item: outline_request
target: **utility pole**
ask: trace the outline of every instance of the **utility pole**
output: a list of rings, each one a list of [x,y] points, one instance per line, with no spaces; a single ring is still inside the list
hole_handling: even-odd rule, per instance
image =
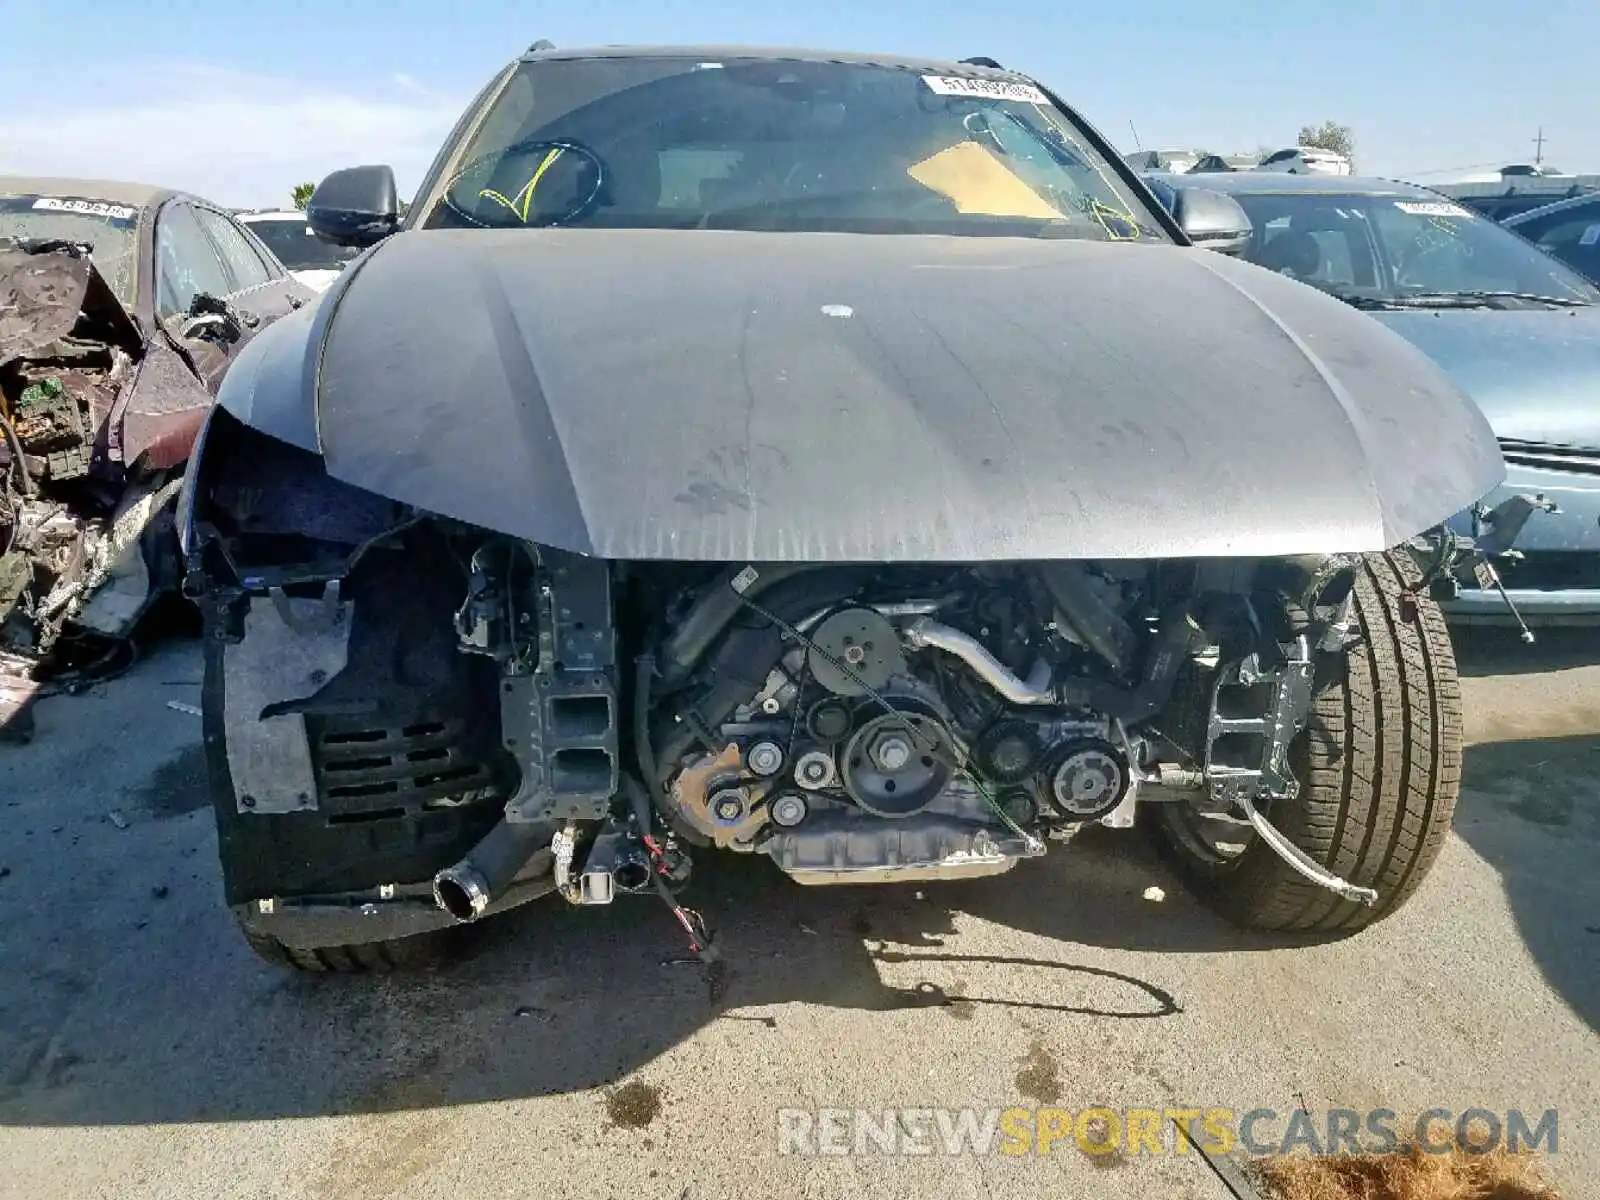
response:
[[[1537,136],[1533,140],[1536,147],[1535,166],[1542,166],[1542,149],[1545,141],[1541,125],[1538,129]]]

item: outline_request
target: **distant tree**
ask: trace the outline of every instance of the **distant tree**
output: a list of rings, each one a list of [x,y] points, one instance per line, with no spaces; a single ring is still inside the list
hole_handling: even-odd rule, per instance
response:
[[[296,184],[292,190],[292,197],[295,207],[300,210],[305,209],[315,189],[315,184],[311,182]]]
[[[1308,125],[1301,128],[1297,141],[1300,146],[1319,148],[1340,154],[1354,162],[1353,133],[1350,126],[1331,121],[1327,121],[1318,126]]]

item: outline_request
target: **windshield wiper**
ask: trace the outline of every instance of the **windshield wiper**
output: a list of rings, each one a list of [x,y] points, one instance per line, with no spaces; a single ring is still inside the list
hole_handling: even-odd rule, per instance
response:
[[[1463,291],[1408,294],[1397,296],[1368,296],[1331,291],[1332,295],[1356,308],[1371,311],[1389,311],[1415,309],[1463,308],[1468,309],[1495,308],[1498,301],[1507,301],[1542,304],[1562,308],[1590,306],[1590,302],[1576,297],[1562,297],[1533,293],[1508,291],[1469,290]]]
[[[1525,304],[1549,304],[1560,309],[1587,309],[1589,302],[1576,296],[1548,296],[1540,291],[1430,291],[1417,299],[1441,299],[1452,302],[1459,301],[1468,303],[1500,301],[1506,299],[1525,302]]]

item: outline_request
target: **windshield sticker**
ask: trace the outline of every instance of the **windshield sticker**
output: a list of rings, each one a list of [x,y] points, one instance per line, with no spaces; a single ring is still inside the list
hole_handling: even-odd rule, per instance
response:
[[[38,197],[31,206],[36,210],[63,211],[104,217],[115,220],[124,220],[134,217],[138,211],[134,208],[87,200],[50,197]]]
[[[1588,247],[1600,244],[1600,222],[1587,227],[1581,236],[1578,244],[1583,247]]]
[[[1041,89],[1033,85],[1010,81],[925,75],[921,77],[925,85],[932,91],[940,95],[1015,101],[1044,105],[1050,103]]]
[[[1419,202],[1397,201],[1396,206],[1399,210],[1408,214],[1435,217],[1470,218],[1473,214],[1463,207],[1445,201],[1423,201]]]

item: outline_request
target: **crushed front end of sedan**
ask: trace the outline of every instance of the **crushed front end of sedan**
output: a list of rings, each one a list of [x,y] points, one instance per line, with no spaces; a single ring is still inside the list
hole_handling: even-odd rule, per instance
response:
[[[82,247],[62,242],[0,238],[0,593],[0,735],[24,739],[31,731],[30,705],[48,672],[91,669],[123,650],[123,640],[157,593],[178,588],[179,566],[170,505],[182,480],[179,469],[211,399],[173,351],[152,348]]]
[[[543,895],[599,907],[633,891],[662,896],[705,959],[717,951],[680,895],[696,857],[759,853],[800,884],[879,883],[1001,874],[1090,825],[1154,824],[1201,895],[1242,925],[1352,931],[1393,910],[1419,885],[1449,829],[1461,768],[1461,707],[1451,645],[1427,585],[1454,553],[1440,523],[1499,482],[1505,467],[1483,418],[1419,352],[1345,304],[1192,245],[1095,132],[1030,78],[987,66],[696,47],[678,51],[535,52],[507,69],[464,117],[400,230],[387,170],[361,167],[324,180],[309,210],[321,233],[372,246],[311,309],[253,340],[230,372],[179,502],[189,585],[208,622],[204,719],[227,901],[256,950],[282,964],[317,970],[385,967],[426,954],[449,928]]]

